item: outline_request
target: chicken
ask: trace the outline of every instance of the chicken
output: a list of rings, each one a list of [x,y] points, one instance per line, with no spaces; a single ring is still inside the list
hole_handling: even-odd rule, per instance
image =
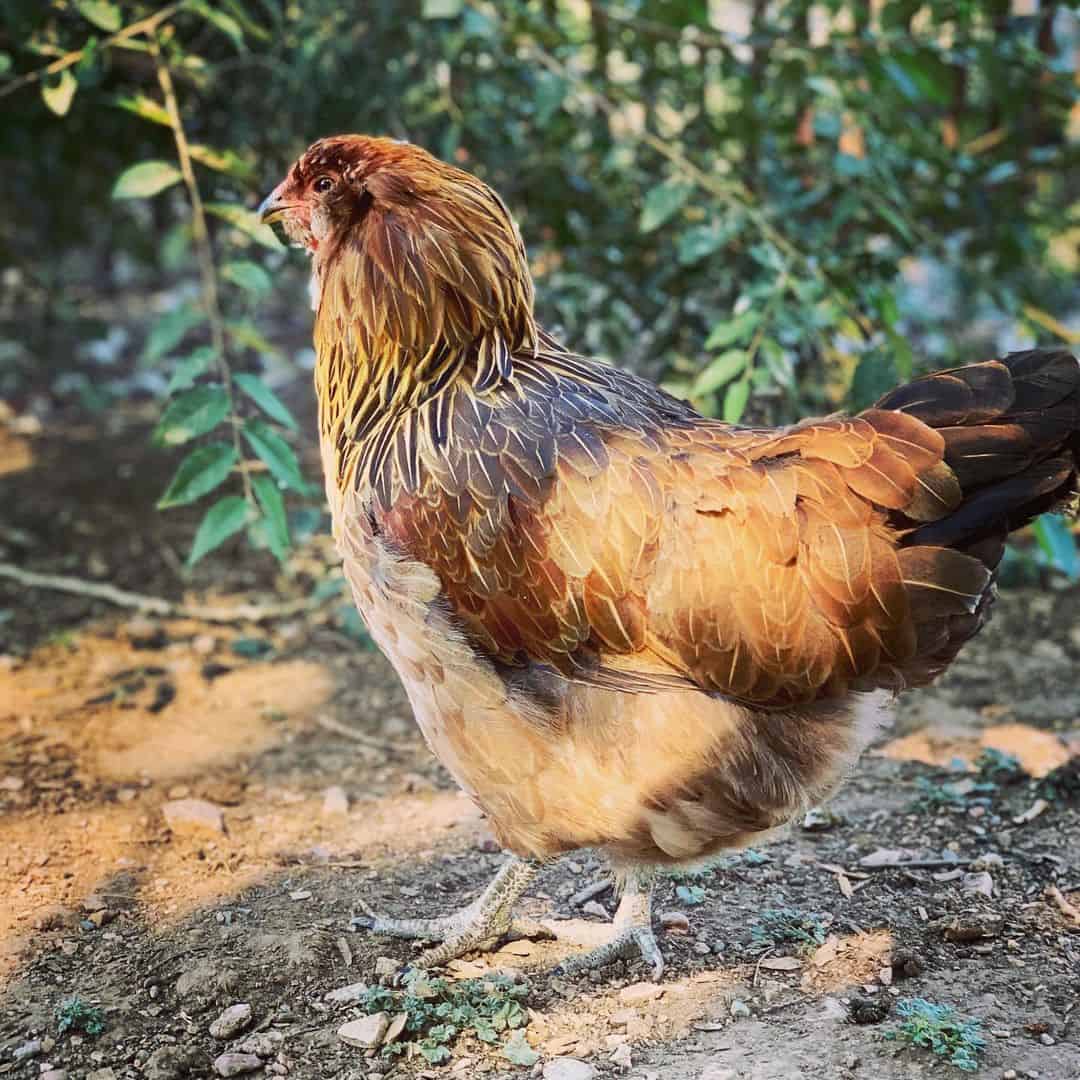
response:
[[[726,849],[756,843],[831,793],[883,722],[888,696],[937,677],[987,619],[1006,534],[1076,493],[1080,448],[1080,366],[1065,351],[1029,351],[920,378],[886,395],[871,410],[774,429],[739,428],[708,419],[645,380],[568,350],[536,324],[530,273],[519,231],[499,196],[481,181],[405,142],[342,135],[317,142],[297,161],[259,210],[311,253],[320,438],[328,499],[347,580],[372,636],[396,667],[430,749],[484,811],[511,857],[485,892],[465,910],[441,919],[392,919],[369,912],[357,923],[380,932],[440,942],[419,960],[429,966],[496,943],[513,928],[513,905],[546,862],[585,846],[607,854],[623,885],[612,941],[563,965],[576,971],[640,952],[658,978],[664,963],[651,929],[650,890],[656,868],[697,863]]]

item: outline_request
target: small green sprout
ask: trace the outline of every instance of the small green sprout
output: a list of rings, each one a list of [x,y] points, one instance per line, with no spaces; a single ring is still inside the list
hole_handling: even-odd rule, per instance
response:
[[[826,939],[827,920],[820,914],[803,912],[794,908],[765,909],[751,928],[752,943],[763,948],[769,948],[788,943],[809,947],[823,944]]]
[[[936,1004],[920,998],[899,1000],[896,1011],[903,1022],[899,1027],[886,1032],[886,1038],[902,1039],[914,1046],[929,1049],[961,1070],[973,1072],[978,1069],[978,1055],[986,1044],[981,1032],[981,1020],[962,1017],[950,1006]]]
[[[55,1014],[57,1022],[58,1032],[62,1035],[68,1032],[81,1033],[91,1036],[97,1036],[105,1030],[105,1018],[101,1009],[82,1000],[77,996],[63,1000],[58,1006]]]

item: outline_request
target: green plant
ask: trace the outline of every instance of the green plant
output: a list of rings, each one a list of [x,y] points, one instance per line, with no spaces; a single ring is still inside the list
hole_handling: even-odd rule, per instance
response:
[[[805,912],[794,908],[765,909],[751,928],[751,939],[753,944],[764,949],[786,944],[795,944],[806,947],[821,945],[826,939],[827,918],[821,914]]]
[[[896,1011],[903,1021],[899,1027],[886,1032],[886,1038],[904,1040],[914,1046],[928,1049],[962,1070],[974,1072],[978,1069],[978,1055],[986,1044],[981,1032],[981,1020],[962,1017],[950,1006],[936,1004],[921,998],[899,1000]]]
[[[94,1037],[105,1031],[105,1020],[103,1011],[98,1007],[88,1003],[77,996],[63,1000],[57,1007],[55,1012],[58,1032],[62,1035],[68,1032],[82,1033]]]
[[[410,1045],[433,1065],[449,1061],[453,1042],[469,1033],[484,1043],[495,1045],[503,1040],[503,1055],[522,1064],[531,1052],[519,1034],[528,1025],[528,1015],[523,1005],[529,989],[502,976],[456,982],[428,976],[423,970],[410,971],[402,990],[371,986],[360,999],[359,1005],[366,1012],[404,1013],[407,1017],[404,1037],[384,1047],[383,1055],[396,1056],[409,1052]]]
[[[975,805],[989,805],[998,789],[996,780],[979,781],[969,778],[948,781],[942,778],[931,779],[924,776],[917,776],[915,782],[917,794],[911,805],[912,810],[924,812],[936,812],[940,810],[953,808],[962,809]]]

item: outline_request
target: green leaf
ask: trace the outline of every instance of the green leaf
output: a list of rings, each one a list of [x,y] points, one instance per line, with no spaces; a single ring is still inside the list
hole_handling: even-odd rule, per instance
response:
[[[693,185],[685,181],[675,179],[671,179],[653,188],[646,194],[639,222],[639,228],[642,233],[654,230],[668,220],[684,205],[693,189]]]
[[[744,369],[748,358],[744,349],[727,349],[716,357],[705,367],[694,382],[691,392],[693,397],[698,397],[712,392],[731,381]]]
[[[746,378],[731,384],[726,391],[723,406],[723,418],[727,423],[736,424],[741,419],[749,398],[750,384]]]
[[[217,9],[203,0],[188,0],[186,8],[203,18],[230,39],[238,51],[245,51],[244,31],[239,22],[231,16]]]
[[[463,0],[423,0],[422,7],[422,17],[426,19],[449,18],[455,18],[461,14],[463,7]]]
[[[208,370],[214,362],[215,356],[213,349],[208,346],[202,346],[192,351],[190,355],[178,360],[166,390],[167,394],[171,395],[191,387],[197,378]]]
[[[218,150],[202,144],[192,144],[189,148],[192,159],[207,167],[233,176],[241,180],[246,180],[251,178],[253,174],[253,167],[237,153],[231,149],[223,150]]]
[[[237,454],[234,446],[224,443],[212,443],[193,450],[182,462],[168,487],[157,503],[159,509],[188,504],[213,490],[226,479],[237,459]]]
[[[152,326],[143,350],[142,361],[145,364],[153,363],[177,346],[191,329],[205,321],[205,313],[199,308],[186,304],[167,312]]]
[[[233,380],[268,416],[292,430],[297,430],[296,421],[287,407],[280,399],[263,381],[253,374],[241,373],[233,376]]]
[[[245,290],[258,296],[266,295],[272,288],[272,280],[266,270],[257,263],[247,260],[237,260],[225,264],[221,269],[221,276],[225,279]]]
[[[705,343],[705,349],[723,348],[743,338],[748,338],[759,322],[759,315],[757,311],[751,308],[729,320],[716,324],[712,329]]]
[[[141,198],[150,197],[157,194],[180,181],[182,177],[180,170],[174,165],[162,160],[152,160],[134,165],[123,172],[114,184],[112,195],[113,199]]]
[[[728,238],[728,231],[716,222],[705,225],[697,225],[686,230],[679,238],[677,248],[678,260],[684,265],[690,265],[706,257],[721,248]]]
[[[250,419],[243,425],[243,435],[255,453],[267,466],[272,474],[283,486],[302,493],[307,490],[295,453],[285,440],[259,419]]]
[[[531,1067],[539,1061],[541,1055],[526,1042],[523,1031],[519,1029],[514,1031],[501,1050],[502,1056],[514,1064],[527,1067]]]
[[[105,2],[105,0],[73,0],[75,7],[83,17],[100,29],[111,33],[119,30],[122,24],[122,13],[116,4]]]
[[[55,82],[47,81],[42,83],[41,94],[45,104],[54,114],[61,117],[66,115],[69,110],[78,85],[77,81],[70,70],[65,69]]]
[[[265,516],[265,530],[264,534],[270,549],[279,562],[283,562],[290,548],[290,540],[284,502],[281,492],[273,478],[265,474],[255,474],[252,478],[252,483],[256,496]]]
[[[218,547],[227,539],[242,529],[248,519],[249,507],[243,496],[226,496],[215,503],[206,513],[195,536],[187,561],[188,567],[192,566],[208,553]]]
[[[158,102],[143,94],[119,95],[112,99],[112,105],[135,114],[151,122],[171,128],[171,121],[167,110]]]
[[[231,320],[226,323],[226,330],[229,335],[238,346],[249,348],[258,353],[272,355],[279,353],[279,349],[269,341],[265,337],[252,322],[245,320]]]
[[[282,245],[270,227],[261,223],[253,212],[235,204],[211,202],[203,205],[206,212],[226,222],[259,244],[271,250],[282,250]]]
[[[225,418],[229,410],[229,399],[224,389],[219,384],[207,384],[193,388],[171,402],[152,436],[153,442],[160,446],[172,446],[181,444],[209,432]]]
[[[1035,521],[1033,531],[1040,546],[1055,568],[1067,575],[1073,581],[1080,579],[1080,555],[1077,548],[1077,540],[1065,519],[1061,515],[1044,514]]]
[[[874,349],[861,356],[853,376],[849,395],[852,409],[859,410],[869,407],[880,397],[894,387],[899,380],[893,359],[886,351]]]

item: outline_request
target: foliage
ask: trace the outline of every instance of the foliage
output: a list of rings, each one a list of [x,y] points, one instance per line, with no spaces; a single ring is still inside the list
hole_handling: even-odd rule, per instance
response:
[[[85,1002],[78,995],[64,1000],[57,1007],[55,1015],[57,1023],[58,1033],[62,1035],[68,1032],[84,1034],[94,1037],[102,1033],[106,1025],[103,1011],[98,1007]]]
[[[387,1012],[393,1014],[405,1014],[407,1018],[402,1038],[383,1047],[383,1054],[391,1057],[418,1051],[431,1064],[442,1064],[450,1059],[450,1048],[461,1035],[471,1034],[482,1042],[494,1045],[501,1042],[503,1055],[517,1064],[532,1064],[538,1059],[521,1034],[528,1023],[528,1014],[523,1005],[529,989],[502,976],[457,982],[431,977],[418,969],[408,973],[403,990],[394,990],[378,986],[369,987],[358,1003],[366,1013]]]
[[[829,920],[821,914],[805,912],[794,908],[765,909],[751,928],[751,939],[753,944],[763,948],[769,948],[784,944],[792,943],[805,947],[811,947],[823,944],[826,939],[826,930]]]
[[[802,414],[868,404],[900,377],[1031,343],[1075,342],[1080,194],[1074,104],[1076,18],[1067,5],[1045,4],[1032,16],[1013,15],[1009,0],[705,2],[584,3],[573,0],[376,0],[356,7],[325,0],[186,0],[166,6],[132,0],[25,0],[12,4],[0,61],[0,94],[15,93],[0,125],[5,205],[20,208],[0,221],[10,299],[0,306],[0,395],[51,375],[50,395],[100,407],[132,393],[154,394],[170,421],[157,441],[197,454],[200,439],[232,444],[237,455],[221,478],[222,455],[199,498],[215,498],[191,561],[239,531],[282,558],[287,550],[288,512],[309,495],[292,447],[293,419],[266,375],[288,367],[261,332],[281,304],[297,344],[306,336],[298,311],[304,271],[248,210],[311,138],[331,131],[377,131],[418,141],[496,185],[522,223],[537,280],[540,318],[574,345],[655,377],[708,413],[734,421],[786,422]],[[94,298],[136,285],[152,291],[157,317],[117,356],[97,347],[109,337]],[[1035,532],[1043,565],[1080,574],[1073,533],[1059,519],[1044,519]]]
[[[928,1049],[962,1070],[974,1072],[978,1069],[978,1056],[986,1044],[981,1032],[982,1025],[979,1019],[961,1017],[951,1006],[936,1004],[920,998],[899,1000],[896,1011],[903,1021],[900,1026],[886,1033],[887,1038],[904,1040],[914,1046]]]

